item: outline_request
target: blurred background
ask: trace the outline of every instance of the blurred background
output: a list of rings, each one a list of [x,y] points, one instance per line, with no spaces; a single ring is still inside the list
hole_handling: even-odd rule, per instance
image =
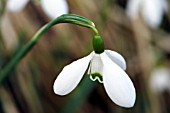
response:
[[[54,94],[53,89],[53,85],[54,81],[64,66],[75,60],[87,55],[93,50],[92,45],[92,38],[94,34],[90,29],[68,24],[60,24],[55,26],[45,33],[34,48],[28,53],[10,74],[8,78],[0,86],[0,113],[170,113],[170,18],[169,1],[163,0],[80,0],[56,0],[59,3],[45,5],[44,7],[42,2],[48,0],[26,0],[21,7],[20,4],[25,0],[0,0],[0,67],[3,68],[13,57],[32,37],[42,26],[54,18],[58,16],[54,10],[64,13],[72,13],[84,16],[94,22],[104,40],[106,48],[117,51],[125,57],[127,64],[127,69],[126,71],[132,80],[136,89],[137,97],[134,107],[129,109],[120,107],[114,104],[107,95],[102,84],[90,80],[88,75],[85,75],[81,82],[75,90],[66,96],[59,96]],[[56,6],[50,14],[48,8],[56,5]],[[58,1],[64,1],[64,3],[59,4],[60,2]],[[57,10],[58,6],[61,8]]]

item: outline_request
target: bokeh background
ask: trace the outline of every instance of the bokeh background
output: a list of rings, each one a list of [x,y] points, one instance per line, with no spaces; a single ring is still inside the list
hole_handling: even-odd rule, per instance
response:
[[[107,95],[102,84],[90,80],[88,75],[84,75],[83,79],[76,89],[73,92],[66,96],[59,96],[54,94],[53,89],[53,85],[54,81],[64,66],[79,58],[87,55],[93,50],[92,45],[92,38],[94,34],[90,29],[68,24],[64,24],[56,25],[43,35],[43,37],[37,44],[22,60],[15,68],[4,82],[0,86],[0,113],[170,113],[170,22],[170,12],[168,11],[163,14],[160,25],[154,28],[149,26],[144,20],[140,13],[137,18],[133,19],[129,18],[126,13],[127,0],[67,0],[69,8],[69,13],[77,14],[86,17],[94,22],[104,40],[106,48],[117,51],[124,56],[127,62],[127,69],[126,71],[132,80],[136,89],[137,97],[134,107],[129,109],[120,107],[114,104]],[[32,37],[42,26],[51,20],[43,11],[38,0],[28,2],[24,9],[18,12],[11,12],[7,10],[5,0],[1,0],[0,9],[0,65],[2,69],[13,57]]]

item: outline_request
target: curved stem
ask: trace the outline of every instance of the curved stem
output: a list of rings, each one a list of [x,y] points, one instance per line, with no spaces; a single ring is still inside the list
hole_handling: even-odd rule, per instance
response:
[[[98,32],[96,28],[95,28],[93,23],[89,20],[83,17],[81,17],[77,15],[73,15],[67,14],[69,15],[63,15],[57,18],[43,26],[33,37],[18,53],[18,54],[15,55],[11,60],[4,68],[0,70],[0,84],[7,78],[10,73],[21,60],[34,46],[42,36],[42,35],[54,25],[61,23],[67,23],[79,25],[85,27],[90,28],[96,33],[94,34],[98,34]],[[92,24],[89,24],[90,23]]]
[[[68,18],[68,19],[72,19],[80,21],[86,23],[95,27],[95,24],[90,20],[82,16],[81,16],[74,14],[65,14],[67,15],[63,15],[65,19]]]
[[[98,31],[94,26],[83,23],[78,21],[72,20],[66,20],[62,23],[66,23],[75,24],[83,27],[90,28],[95,32],[95,35],[99,35]]]

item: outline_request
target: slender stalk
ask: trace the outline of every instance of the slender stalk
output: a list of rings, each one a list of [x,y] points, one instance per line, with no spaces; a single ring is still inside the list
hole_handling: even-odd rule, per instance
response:
[[[89,25],[78,21],[72,20],[67,20],[67,19],[62,23],[66,23],[75,24],[83,27],[90,28],[95,32],[95,35],[99,35],[98,31],[93,25]]]
[[[64,14],[66,15],[63,15],[57,18],[43,26],[33,37],[18,53],[18,54],[15,55],[11,60],[4,68],[0,70],[0,84],[7,78],[10,73],[16,66],[21,60],[34,46],[42,36],[45,32],[46,32],[54,25],[61,23],[68,23],[77,25],[82,26],[87,28],[91,28],[95,33],[96,34],[98,34],[98,32],[93,23],[93,22],[83,17],[76,15]]]
[[[81,16],[74,14],[67,14],[66,16],[69,18],[74,18],[74,20],[79,20],[80,18],[82,22],[86,23],[95,27],[95,24],[90,20],[82,16]],[[76,19],[75,17],[76,15]]]

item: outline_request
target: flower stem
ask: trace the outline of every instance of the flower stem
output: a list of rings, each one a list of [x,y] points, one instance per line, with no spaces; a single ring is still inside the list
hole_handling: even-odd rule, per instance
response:
[[[94,25],[94,23],[88,19],[84,17],[78,15],[72,14],[67,14],[63,15],[53,20],[42,27],[33,37],[22,49],[18,52],[4,68],[0,70],[0,85],[10,74],[10,73],[22,59],[34,46],[42,36],[45,32],[46,32],[53,26],[60,23],[68,23],[77,25],[82,26],[87,28],[91,28],[95,33],[96,34],[98,34],[98,32]]]

